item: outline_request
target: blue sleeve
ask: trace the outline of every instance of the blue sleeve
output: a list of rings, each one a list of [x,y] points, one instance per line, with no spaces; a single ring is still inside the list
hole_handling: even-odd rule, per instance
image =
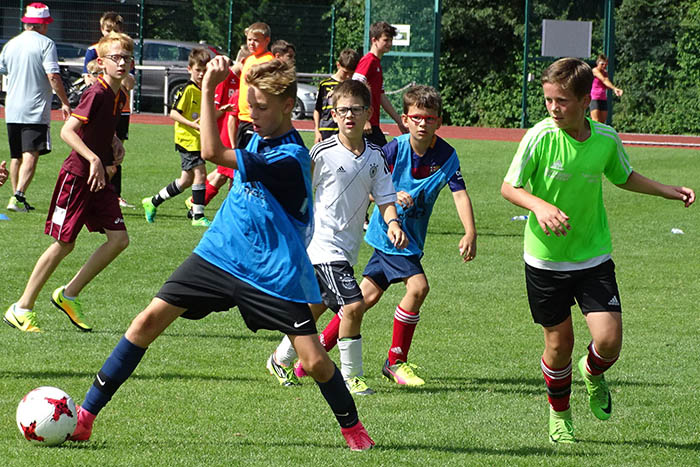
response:
[[[458,168],[456,172],[450,178],[448,182],[451,191],[454,192],[462,190],[466,190],[466,186],[463,177],[461,173],[461,168]]]
[[[396,139],[392,139],[391,141],[382,147],[383,152],[386,160],[387,165],[389,168],[390,172],[392,172],[395,164],[398,148],[398,143]]]
[[[96,48],[88,48],[86,52],[82,73],[84,74],[88,74],[88,71],[87,66],[89,62],[97,58],[98,54],[97,53]]]
[[[237,162],[242,182],[260,183],[265,186],[288,213],[299,220],[301,212],[305,211],[304,207],[307,201],[307,196],[304,175],[299,161],[291,154],[279,147],[264,153],[257,153],[239,149],[236,150]]]

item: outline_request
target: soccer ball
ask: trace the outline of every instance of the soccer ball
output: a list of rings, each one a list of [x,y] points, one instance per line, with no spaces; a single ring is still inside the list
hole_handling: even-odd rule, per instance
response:
[[[16,414],[16,421],[21,434],[29,441],[34,444],[50,446],[56,446],[62,444],[74,431],[77,424],[77,412],[75,404],[71,397],[63,391],[55,387],[43,386],[30,391],[19,403]]]

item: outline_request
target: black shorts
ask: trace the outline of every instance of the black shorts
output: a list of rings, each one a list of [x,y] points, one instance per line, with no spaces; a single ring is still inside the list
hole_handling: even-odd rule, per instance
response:
[[[337,129],[333,131],[327,130],[320,130],[320,133],[322,137],[322,140],[325,140],[332,137],[333,136],[337,135],[339,133]]]
[[[116,135],[122,142],[128,139],[128,134],[130,119],[130,114],[121,114],[121,115],[116,128]]]
[[[201,151],[188,151],[182,147],[176,144],[176,149],[180,155],[181,161],[181,170],[186,171],[193,170],[194,168],[205,164],[205,161],[201,157]]]
[[[589,107],[590,110],[594,110],[607,111],[608,109],[607,103],[607,99],[597,99],[595,100],[591,100]]]
[[[187,309],[181,316],[188,319],[202,319],[212,312],[225,311],[237,306],[248,328],[254,332],[260,329],[277,330],[290,335],[310,335],[318,333],[308,304],[289,301],[269,295],[210,263],[193,253],[179,266],[161,288],[156,296],[171,305]]]
[[[236,140],[236,148],[242,149],[246,148],[254,133],[254,128],[252,122],[240,121],[237,129]]]
[[[393,254],[390,255],[375,249],[362,274],[369,278],[374,282],[383,290],[387,290],[390,284],[400,282],[412,276],[424,273],[419,256],[415,255],[410,256]]]
[[[571,315],[571,307],[577,302],[584,315],[590,312],[603,311],[622,312],[619,294],[614,271],[615,267],[614,263],[611,259],[599,265],[588,269],[569,271],[554,271],[535,268],[525,264],[525,274],[529,305],[534,322],[546,327],[554,326],[563,322]]]
[[[315,274],[320,288],[323,304],[336,313],[344,305],[358,302],[363,299],[361,290],[354,276],[354,271],[352,266],[346,261],[335,261],[328,263],[314,264]]]
[[[374,126],[373,124],[371,133],[365,134],[364,137],[370,142],[381,147],[387,144],[386,138],[384,134],[379,126]]]
[[[7,127],[11,158],[16,159],[22,158],[22,154],[26,152],[35,152],[41,155],[49,153],[51,149],[50,125],[39,124],[7,123]]]

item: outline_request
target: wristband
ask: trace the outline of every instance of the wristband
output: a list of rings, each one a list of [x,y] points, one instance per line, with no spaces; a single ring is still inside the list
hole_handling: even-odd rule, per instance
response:
[[[402,224],[400,218],[392,218],[386,222],[387,226],[391,223],[394,222],[398,223],[400,227]]]

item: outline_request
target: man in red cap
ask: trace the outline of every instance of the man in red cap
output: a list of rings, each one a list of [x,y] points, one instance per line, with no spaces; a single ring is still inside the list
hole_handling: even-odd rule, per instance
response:
[[[10,199],[6,209],[19,212],[26,212],[34,209],[26,200],[25,193],[34,175],[39,155],[45,154],[51,151],[50,120],[52,89],[63,103],[61,109],[65,120],[70,116],[71,108],[61,79],[55,43],[46,36],[48,26],[52,21],[48,6],[42,3],[31,3],[26,8],[25,15],[20,19],[24,24],[24,31],[7,42],[0,55],[0,74],[8,74],[5,108],[5,118],[7,125],[11,159],[10,168],[10,178],[14,194]]]

